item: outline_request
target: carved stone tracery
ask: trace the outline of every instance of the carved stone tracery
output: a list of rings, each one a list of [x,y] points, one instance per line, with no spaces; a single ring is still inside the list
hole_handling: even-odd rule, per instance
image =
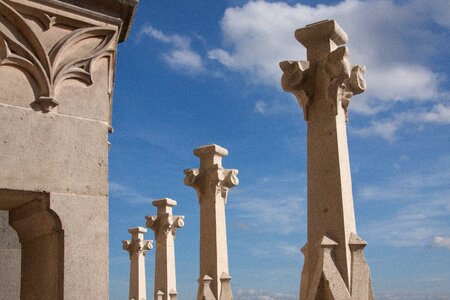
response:
[[[107,57],[110,63],[109,69],[114,69],[115,55],[115,49],[117,42],[116,28],[106,26],[87,24],[80,28],[73,28],[73,23],[68,20],[68,28],[74,29],[61,38],[49,49],[44,46],[39,35],[29,24],[29,12],[22,13],[20,7],[16,9],[17,3],[5,0],[0,0],[0,66],[11,66],[29,74],[36,84],[37,88],[35,101],[29,105],[34,109],[45,113],[50,111],[59,104],[55,96],[58,85],[67,80],[72,79],[79,81],[88,86],[93,85],[92,73],[94,63],[101,58]],[[40,11],[32,18],[39,20],[43,31],[47,31],[57,24],[64,24],[64,18]],[[112,97],[112,86],[113,76],[109,76],[110,80],[109,93]],[[86,47],[86,41],[90,41],[90,47]]]

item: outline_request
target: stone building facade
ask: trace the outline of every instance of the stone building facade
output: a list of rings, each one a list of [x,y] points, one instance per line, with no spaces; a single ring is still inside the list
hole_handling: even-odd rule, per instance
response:
[[[111,131],[111,113],[117,44],[125,40],[138,0],[0,0],[0,211],[0,282],[0,299],[108,299],[108,135]]]

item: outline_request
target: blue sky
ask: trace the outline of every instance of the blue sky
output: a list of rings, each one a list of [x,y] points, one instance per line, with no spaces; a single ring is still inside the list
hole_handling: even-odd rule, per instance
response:
[[[376,299],[450,299],[450,77],[449,66],[450,3],[446,0],[420,1],[355,1],[210,1],[197,1],[141,1],[129,39],[119,47],[113,117],[114,133],[110,137],[110,278],[111,300],[126,299],[128,291],[129,258],[121,248],[121,240],[129,238],[127,228],[145,225],[144,216],[157,213],[150,201],[167,196],[179,202],[173,213],[186,216],[185,227],[177,232],[176,247],[178,291],[180,299],[195,299],[197,289],[199,238],[199,209],[195,190],[183,185],[183,169],[197,167],[199,162],[191,150],[201,145],[215,143],[229,149],[229,156],[224,159],[224,167],[239,169],[240,185],[230,191],[227,207],[229,257],[233,291],[237,300],[285,300],[298,298],[299,280],[303,259],[298,249],[306,242],[306,127],[301,109],[292,95],[281,91],[279,60],[305,60],[305,49],[293,38],[295,29],[323,19],[335,19],[348,34],[351,63],[366,65],[367,92],[350,100],[348,136],[358,234],[369,243],[365,253],[371,268]],[[147,258],[147,287],[149,296],[153,291],[154,253],[150,252]],[[146,239],[153,239],[153,233],[149,232]]]

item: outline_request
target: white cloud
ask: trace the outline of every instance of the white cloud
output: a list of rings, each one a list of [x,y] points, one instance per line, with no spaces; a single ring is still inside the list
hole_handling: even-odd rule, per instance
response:
[[[199,54],[189,49],[181,49],[179,50],[174,50],[168,53],[163,55],[166,61],[171,67],[175,69],[184,68],[192,68],[195,70],[203,70],[203,65],[202,60]]]
[[[286,113],[291,112],[298,114],[300,111],[299,104],[298,106],[297,101],[287,102],[285,98],[280,99],[280,98],[270,98],[266,100],[259,100],[255,102],[254,107],[254,112],[263,116],[267,116],[282,113]]]
[[[304,198],[305,194],[306,182],[305,174],[299,173],[297,174],[287,174],[275,177],[270,176],[262,177],[244,187],[240,188],[234,196],[236,200],[228,204],[228,208],[232,209],[237,222],[241,223],[250,224],[248,230],[256,229],[260,231],[275,233],[283,235],[287,235],[296,232],[304,232],[306,228],[306,202]],[[287,217],[287,212],[296,211],[296,218]],[[305,185],[298,184],[303,181]]]
[[[385,139],[390,141],[394,140],[396,131],[397,131],[402,123],[398,120],[378,120],[371,123],[368,127],[364,127],[355,129],[351,128],[350,132],[357,135],[365,137],[370,136],[379,136]]]
[[[382,205],[384,213],[369,221],[362,223],[359,229],[364,233],[366,239],[375,241],[379,244],[385,244],[397,246],[427,246],[433,238],[445,236],[450,230],[450,192],[448,188],[448,178],[450,178],[450,160],[448,156],[440,159],[434,164],[421,169],[421,172],[400,173],[396,176],[392,176],[383,181],[378,181],[377,185],[363,186],[358,191],[356,199],[372,202],[366,205]],[[444,238],[437,240],[443,246],[448,239]]]
[[[428,112],[425,112],[421,113],[417,116],[418,120],[420,120],[426,122],[435,123],[446,124],[450,124],[450,106],[446,106],[442,104],[437,104],[439,105],[434,106],[432,110]]]
[[[433,292],[416,291],[412,291],[406,292],[402,291],[388,292],[383,292],[379,293],[375,292],[376,299],[383,300],[422,300],[426,299],[441,300],[448,300],[450,296],[448,292],[432,291]]]
[[[440,48],[445,49],[446,41],[428,29],[429,23],[438,22],[447,27],[448,1],[430,1],[424,9],[422,1],[411,1],[401,4],[395,4],[392,0],[374,1],[347,0],[335,5],[318,5],[314,7],[300,4],[290,5],[284,2],[251,1],[240,7],[227,8],[220,23],[224,38],[224,48],[209,50],[209,58],[216,60],[229,69],[247,74],[249,79],[255,82],[278,86],[281,74],[277,62],[284,60],[298,60],[305,59],[305,50],[294,38],[294,30],[305,25],[325,19],[336,19],[349,35],[349,46],[353,63],[363,64],[367,66],[366,78],[368,83],[368,90],[365,96],[359,96],[364,104],[355,104],[355,111],[368,114],[373,114],[386,109],[383,102],[404,101],[418,101],[435,100],[441,96],[439,89],[440,76],[428,67],[430,59]],[[377,129],[379,133],[389,137],[394,129]]]
[[[383,100],[408,100],[412,98],[419,100],[429,100],[435,98],[438,94],[438,77],[431,70],[419,65],[392,65],[386,68],[384,67],[377,67],[371,74],[369,71],[367,81],[370,86],[369,93],[376,98]]]
[[[109,195],[111,199],[117,199],[119,200],[128,202],[128,203],[137,205],[142,204],[150,203],[153,199],[149,197],[144,196],[138,192],[127,186],[117,183],[113,182],[109,182]]]
[[[177,34],[168,35],[150,25],[146,25],[139,31],[139,36],[147,36],[169,45],[170,50],[162,55],[163,58],[171,68],[191,72],[200,72],[204,71],[204,65],[201,56],[191,48],[191,39]]]
[[[298,295],[296,296],[283,293],[269,293],[262,290],[255,289],[251,288],[243,289],[244,288],[239,288],[236,292],[234,296],[235,296],[236,300],[289,300],[298,299]]]
[[[450,124],[450,105],[446,105],[441,103],[433,106],[428,110],[417,108],[415,110],[411,109],[408,111],[402,113],[398,113],[393,117],[391,119],[377,120],[372,121],[370,125],[362,128],[350,128],[350,132],[356,135],[364,137],[373,136],[379,136],[387,140],[394,141],[396,133],[405,123],[413,124],[428,123],[443,125]]]
[[[450,250],[450,237],[435,236],[432,241],[432,246],[438,248],[445,248],[449,250]]]
[[[266,113],[267,108],[267,104],[263,101],[260,100],[255,103],[255,111],[260,114],[263,115],[267,114]]]

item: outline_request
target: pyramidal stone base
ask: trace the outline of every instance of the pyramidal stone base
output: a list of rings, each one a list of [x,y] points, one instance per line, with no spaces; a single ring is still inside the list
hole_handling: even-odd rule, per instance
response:
[[[346,285],[333,259],[333,249],[339,244],[325,235],[314,247],[318,255],[319,259],[315,269],[314,274],[308,274],[308,267],[303,269],[300,296],[300,300],[357,300],[366,299],[373,300],[373,294],[369,267],[364,257],[363,251],[367,243],[356,234],[352,233],[349,242],[349,246],[352,255],[351,266],[352,274],[349,289]],[[305,256],[305,267],[308,263],[307,250],[306,252],[307,245],[301,249]],[[310,278],[312,282],[308,282]]]

